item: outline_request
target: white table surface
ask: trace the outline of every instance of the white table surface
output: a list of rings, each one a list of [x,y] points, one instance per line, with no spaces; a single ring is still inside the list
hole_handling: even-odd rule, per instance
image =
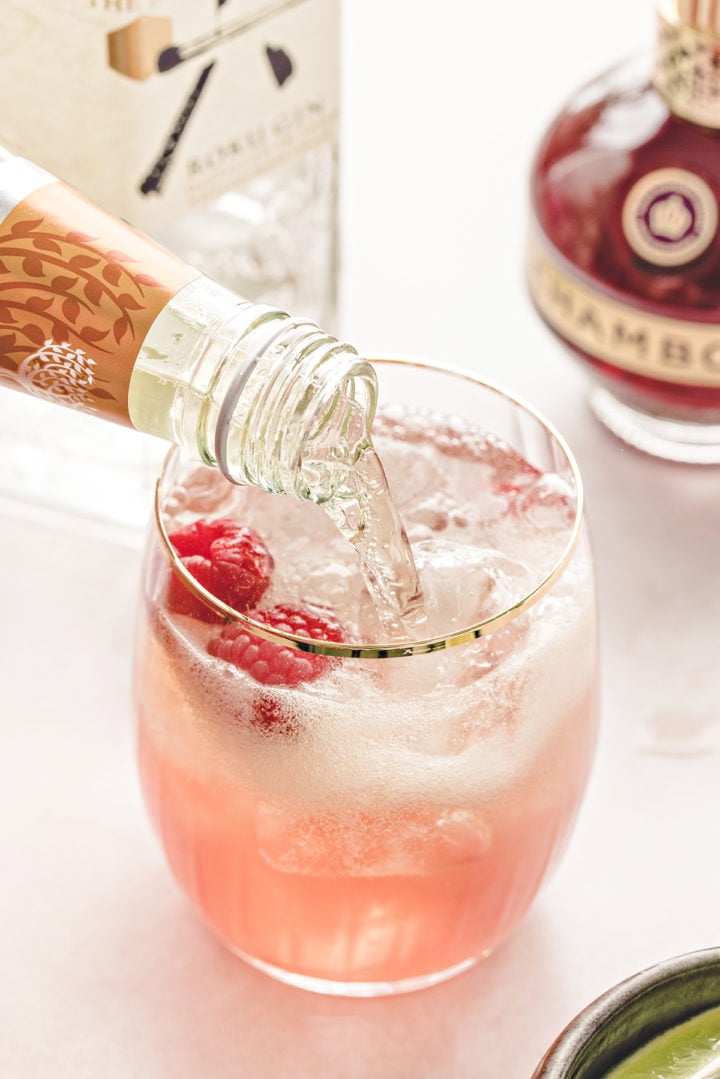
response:
[[[480,370],[529,398],[559,425],[576,451],[586,482],[599,585],[603,658],[603,724],[596,767],[576,832],[562,864],[517,935],[471,972],[425,993],[374,1001],[331,1000],[283,987],[227,955],[200,926],[171,882],[140,805],[134,770],[128,687],[139,552],[73,531],[0,517],[0,668],[3,701],[0,735],[0,1075],[5,1079],[315,1079],[528,1079],[550,1041],[580,1008],[617,980],[666,956],[720,943],[720,862],[717,844],[720,791],[720,468],[699,469],[656,462],[621,446],[593,420],[584,401],[584,377],[538,324],[524,295],[520,271],[527,162],[539,128],[575,81],[651,33],[650,0],[592,2],[518,0],[501,8],[465,0],[423,5],[407,0],[351,0],[347,5],[346,79],[344,332],[364,350],[425,355]]]

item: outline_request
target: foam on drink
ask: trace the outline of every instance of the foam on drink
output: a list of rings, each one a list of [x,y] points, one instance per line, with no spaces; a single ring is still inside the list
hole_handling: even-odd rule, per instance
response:
[[[592,661],[592,603],[589,597],[590,558],[587,549],[580,550],[556,587],[534,608],[502,628],[461,647],[406,659],[341,662],[299,694],[283,687],[263,689],[288,710],[303,736],[284,745],[271,744],[240,721],[229,729],[222,717],[242,712],[247,697],[258,689],[248,674],[226,665],[221,672],[205,651],[214,629],[172,614],[161,614],[158,632],[193,703],[191,712],[214,717],[217,739],[213,755],[233,767],[239,738],[259,789],[281,793],[284,801],[387,804],[416,799],[429,803],[459,793],[476,801],[517,778],[555,736],[550,715],[562,719],[586,695]],[[510,448],[458,420],[397,409],[379,419],[376,437],[396,507],[406,522],[426,600],[425,623],[429,635],[449,634],[497,614],[521,601],[551,571],[564,549],[575,512],[571,493],[560,477],[541,475]],[[350,642],[383,639],[388,622],[366,590],[353,551],[319,507],[245,487],[230,491],[210,471],[194,468],[182,494],[174,493],[173,528],[209,511],[209,491],[217,490],[223,515],[230,513],[259,531],[276,560],[273,580],[262,604],[326,605],[343,621]]]

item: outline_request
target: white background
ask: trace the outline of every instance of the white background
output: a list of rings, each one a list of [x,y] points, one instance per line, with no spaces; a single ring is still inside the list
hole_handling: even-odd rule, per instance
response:
[[[718,862],[720,659],[720,468],[699,469],[656,462],[623,447],[597,425],[584,403],[584,375],[538,323],[524,294],[521,270],[528,163],[541,128],[576,83],[652,37],[651,0],[519,0],[491,5],[478,0],[349,0],[346,4],[344,160],[344,333],[366,352],[417,354],[466,366],[503,382],[547,412],[569,438],[585,476],[598,573],[603,654],[603,730],[590,792],[566,858],[524,925],[497,953],[466,975],[426,993],[371,1002],[329,1000],[287,989],[231,959],[200,927],[170,881],[138,800],[133,763],[128,680],[139,557],[135,551],[6,518],[0,522],[0,630],[2,645],[0,968],[0,1074],[8,1079],[274,1079],[286,1076],[301,1079],[527,1079],[551,1040],[580,1008],[617,980],[668,955],[719,943],[720,869]]]

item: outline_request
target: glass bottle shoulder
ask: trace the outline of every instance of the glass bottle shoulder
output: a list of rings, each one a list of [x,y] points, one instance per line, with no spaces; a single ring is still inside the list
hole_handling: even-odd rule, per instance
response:
[[[637,160],[659,140],[672,120],[672,114],[651,81],[651,66],[648,58],[640,56],[623,61],[576,91],[547,129],[538,149],[533,169],[533,200],[542,222],[553,223],[553,214],[568,207],[591,209],[596,207],[597,196],[627,181],[636,167]]]
[[[652,62],[649,56],[636,56],[623,61],[577,91],[548,128],[539,146],[532,171],[531,196],[533,211],[541,232],[572,266],[611,289],[642,300],[683,309],[717,308],[720,292],[720,245],[716,237],[699,256],[679,265],[661,266],[628,238],[627,215],[638,185],[675,169],[696,178],[710,190],[710,200],[720,204],[720,132],[676,118],[652,82]]]

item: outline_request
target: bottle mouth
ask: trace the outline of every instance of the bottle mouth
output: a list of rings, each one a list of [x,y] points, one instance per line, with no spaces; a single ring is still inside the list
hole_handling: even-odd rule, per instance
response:
[[[376,387],[373,369],[353,349],[329,336],[307,319],[294,318],[269,310],[246,330],[241,339],[246,358],[224,390],[214,430],[214,456],[221,473],[233,484],[251,484],[271,492],[291,494],[304,500],[319,503],[327,501],[344,480],[368,438],[368,427],[375,411]]]
[[[419,359],[389,358],[373,358],[368,361],[380,372],[383,368],[415,369],[448,377],[489,393],[539,428],[550,441],[574,487],[575,503],[574,514],[563,549],[546,575],[514,603],[486,618],[475,623],[443,635],[405,642],[389,641],[348,642],[336,643],[301,637],[269,627],[234,609],[211,594],[188,571],[170,542],[163,506],[178,461],[187,459],[178,447],[171,449],[164,461],[155,489],[154,517],[161,548],[172,569],[190,593],[226,622],[243,624],[257,637],[302,651],[341,658],[378,659],[400,658],[430,653],[468,643],[490,634],[516,620],[548,594],[556,585],[569,565],[581,535],[584,515],[584,494],[578,466],[564,438],[542,414],[511,392],[464,370]]]

